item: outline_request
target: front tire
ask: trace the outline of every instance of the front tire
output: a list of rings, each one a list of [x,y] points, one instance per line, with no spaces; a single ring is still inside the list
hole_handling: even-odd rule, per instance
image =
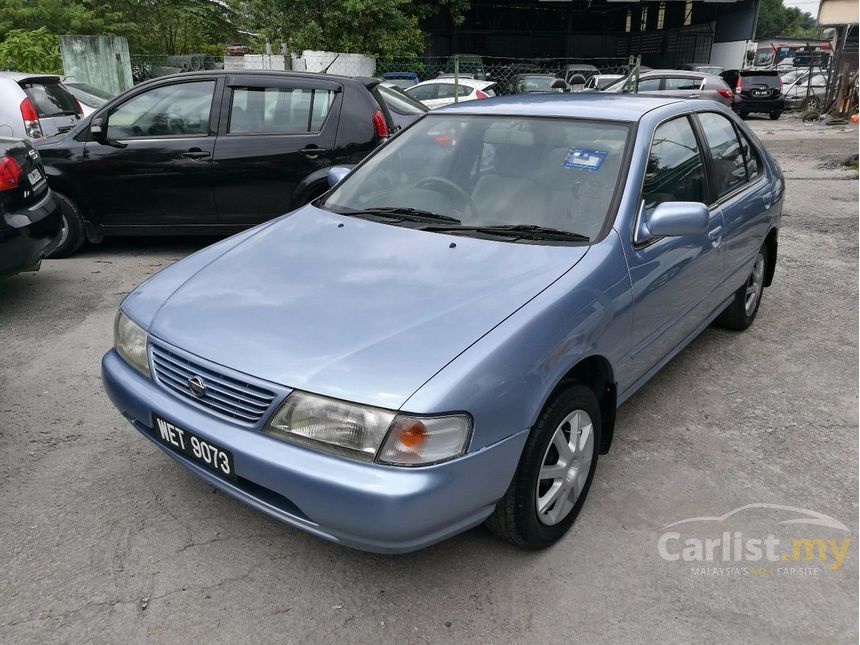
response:
[[[742,331],[748,328],[756,317],[760,304],[764,286],[765,275],[768,259],[767,249],[763,246],[757,254],[752,271],[747,280],[736,292],[733,301],[720,315],[715,321],[718,325],[731,330]]]
[[[65,195],[55,192],[55,196],[60,204],[62,223],[61,239],[59,244],[47,257],[51,259],[66,258],[75,253],[82,245],[86,238],[84,228],[84,223],[77,206]]]
[[[598,400],[592,389],[575,382],[556,394],[545,407],[531,431],[510,486],[487,522],[488,529],[499,537],[525,549],[535,550],[549,547],[567,533],[584,504],[596,469],[601,442],[601,412]]]

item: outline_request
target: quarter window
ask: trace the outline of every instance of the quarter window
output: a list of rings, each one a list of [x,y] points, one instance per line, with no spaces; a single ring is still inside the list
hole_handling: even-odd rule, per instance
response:
[[[109,115],[107,133],[110,138],[118,140],[133,138],[141,138],[171,136],[195,136],[208,135],[210,114],[215,81],[198,81],[162,86],[147,91],[132,98],[121,105]]]
[[[754,146],[752,146],[746,135],[741,132],[740,137],[742,150],[746,164],[749,181],[752,181],[760,175],[762,166],[760,157]]]
[[[282,134],[316,132],[320,131],[333,102],[335,93],[330,90],[299,88],[269,87],[234,88],[232,99],[228,132],[232,134]]]
[[[698,115],[710,151],[714,166],[714,174],[718,197],[722,197],[747,182],[747,174],[744,157],[734,126],[728,119],[721,115],[709,112]]]
[[[674,201],[708,202],[703,161],[695,136],[689,121],[685,116],[663,123],[655,132],[648,160],[642,194],[647,214],[660,203]]]

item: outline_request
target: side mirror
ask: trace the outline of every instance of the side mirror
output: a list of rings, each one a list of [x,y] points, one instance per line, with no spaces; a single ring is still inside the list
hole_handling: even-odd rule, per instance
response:
[[[93,139],[97,141],[102,141],[106,136],[106,129],[103,117],[94,117],[90,123],[90,133]]]
[[[90,121],[89,131],[92,139],[101,144],[119,148],[124,148],[128,146],[125,143],[108,138],[107,133],[107,127],[104,121],[104,117],[95,117]]]
[[[567,91],[568,86],[565,80],[560,78],[558,78],[553,81],[551,85],[551,89],[558,90]]]
[[[328,169],[327,179],[329,187],[333,187],[339,183],[352,169],[344,166],[333,166]]]
[[[705,204],[698,202],[662,202],[648,215],[644,215],[644,207],[640,214],[634,241],[638,244],[646,242],[653,238],[703,234],[707,231],[709,220],[709,210]]]

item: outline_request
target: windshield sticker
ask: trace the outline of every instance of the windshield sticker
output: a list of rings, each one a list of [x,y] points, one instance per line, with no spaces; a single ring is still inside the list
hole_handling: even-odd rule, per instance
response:
[[[609,152],[603,150],[599,150],[576,148],[571,148],[566,155],[563,164],[564,168],[575,168],[594,172],[598,170]]]

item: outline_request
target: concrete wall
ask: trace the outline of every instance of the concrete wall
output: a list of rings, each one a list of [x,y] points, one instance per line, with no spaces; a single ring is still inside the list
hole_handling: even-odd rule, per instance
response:
[[[746,49],[748,41],[742,40],[740,41],[713,43],[709,63],[712,65],[720,66],[726,69],[742,69],[744,66]]]
[[[269,70],[284,71],[286,62],[284,55],[247,54],[243,56],[224,56],[224,70]]]
[[[74,81],[88,84],[94,87],[114,94],[118,94],[132,87],[133,83],[127,40],[123,37],[113,36],[60,36],[60,49],[63,62],[64,74]]]
[[[375,57],[370,57],[359,54],[304,50],[300,56],[292,55],[292,69],[301,71],[320,72],[328,68],[327,73],[341,75],[371,77],[375,75],[376,63]]]

